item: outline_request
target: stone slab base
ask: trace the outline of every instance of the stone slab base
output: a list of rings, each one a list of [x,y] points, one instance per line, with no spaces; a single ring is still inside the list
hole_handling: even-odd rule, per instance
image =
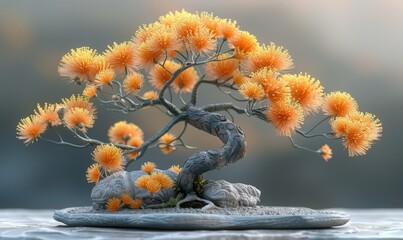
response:
[[[271,207],[259,206],[257,207],[223,208],[221,209],[207,210],[187,208],[183,209],[170,208],[158,209],[137,209],[133,210],[125,209],[114,213],[110,213],[106,211],[95,210],[91,207],[79,207],[62,209],[54,212],[54,219],[69,226],[92,227],[113,227],[126,228],[149,229],[184,230],[208,230],[241,229],[298,229],[327,228],[344,225],[349,221],[349,217],[346,213],[331,211],[322,211],[305,208],[289,207]]]

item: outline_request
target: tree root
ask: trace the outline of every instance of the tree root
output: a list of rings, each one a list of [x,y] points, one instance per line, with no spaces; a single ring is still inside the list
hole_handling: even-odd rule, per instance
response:
[[[200,208],[203,210],[210,210],[219,208],[214,203],[210,201],[199,197],[194,193],[190,193],[186,195],[186,197],[177,203],[176,206],[177,209],[184,208]]]

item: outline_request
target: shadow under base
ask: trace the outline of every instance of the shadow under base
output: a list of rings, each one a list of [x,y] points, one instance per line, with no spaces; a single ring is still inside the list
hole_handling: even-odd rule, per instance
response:
[[[288,207],[274,207],[258,206],[256,207],[222,208],[211,210],[206,210],[189,208],[135,209],[125,209],[114,213],[110,213],[104,210],[95,210],[91,207],[79,207],[62,209],[54,212],[54,219],[69,226],[79,227],[116,227],[146,229],[187,230],[209,230],[244,229],[298,229],[321,228],[327,228],[344,225],[349,221],[349,215],[341,212],[330,211],[314,210],[308,208]]]

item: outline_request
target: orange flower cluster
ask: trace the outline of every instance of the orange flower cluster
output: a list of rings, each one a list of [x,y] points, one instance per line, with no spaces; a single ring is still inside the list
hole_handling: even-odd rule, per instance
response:
[[[170,80],[174,72],[180,69],[181,65],[173,61],[166,61],[164,66],[157,65],[153,67],[150,71],[149,76],[149,80],[153,87],[159,90],[161,90],[165,83]],[[198,78],[197,71],[192,67],[187,69],[177,76],[172,85],[176,92],[191,92]]]
[[[62,103],[38,105],[33,115],[21,120],[17,127],[17,138],[29,144],[40,138],[51,141],[42,136],[48,128],[63,126],[92,147],[93,143],[86,134],[87,130],[93,127],[96,116],[96,109],[90,99],[95,97],[103,103],[112,105],[123,112],[129,112],[135,109],[157,104],[167,105],[176,104],[178,99],[172,98],[169,103],[163,101],[164,93],[161,89],[175,90],[182,102],[190,98],[182,97],[181,93],[191,93],[200,79],[207,80],[220,87],[236,90],[247,104],[245,112],[257,116],[273,125],[279,135],[290,137],[297,132],[308,137],[309,132],[298,131],[307,115],[321,111],[330,119],[333,136],[343,138],[342,142],[350,156],[363,155],[381,135],[382,126],[379,120],[373,114],[358,112],[358,104],[352,96],[345,92],[332,92],[326,95],[320,81],[305,73],[295,74],[283,73],[293,67],[293,61],[288,51],[275,43],[261,44],[253,34],[240,29],[235,21],[228,19],[222,19],[205,12],[193,14],[183,10],[168,13],[151,24],[141,26],[130,41],[108,45],[102,53],[88,47],[82,47],[71,50],[63,56],[58,68],[59,74],[84,87],[83,94],[62,99]],[[120,121],[112,125],[108,131],[109,144],[98,143],[92,154],[95,163],[87,169],[86,176],[88,182],[98,183],[102,177],[124,169],[127,159],[134,159],[144,143],[144,133],[136,124]],[[172,178],[156,170],[155,163],[147,162],[140,167],[146,174],[136,180],[135,184],[153,194],[165,188],[173,186]],[[109,211],[116,211],[123,206],[138,208],[142,205],[141,199],[134,199],[128,194],[108,200],[107,207]],[[168,154],[176,149],[177,137],[169,132],[160,137],[158,145],[163,153]],[[332,157],[332,151],[328,145],[323,145],[317,152],[327,161]],[[181,171],[180,166],[172,166],[169,170],[176,173]],[[138,92],[149,87],[155,88],[142,93]],[[60,136],[60,144],[66,144]],[[130,99],[132,93],[136,99]],[[237,100],[237,96],[229,95]]]
[[[143,98],[146,99],[157,99],[159,96],[157,92],[153,91],[147,91],[149,92],[145,92],[143,95]]]
[[[327,161],[332,158],[332,149],[326,144],[322,146],[319,150],[320,153],[324,160]]]
[[[141,167],[141,169],[145,172],[149,174],[153,173],[152,172],[156,167],[156,165],[152,162],[145,162]]]
[[[114,197],[112,198],[111,198],[107,201],[106,208],[109,212],[114,212],[118,211],[121,207],[122,202],[121,199]]]
[[[257,71],[251,73],[249,78],[244,76],[239,89],[240,94],[250,101],[266,101],[271,104],[268,109],[267,116],[271,123],[277,130],[280,135],[290,136],[294,133],[296,129],[300,128],[303,122],[304,116],[312,112],[317,112],[322,103],[323,88],[318,81],[306,74],[293,75],[289,74],[281,74],[278,69],[268,64],[263,64],[255,68]],[[275,56],[282,56],[280,53]]]
[[[162,172],[158,170],[154,171],[156,167],[155,163],[150,162],[146,162],[140,167],[146,174],[139,177],[134,183],[137,187],[142,188],[146,190],[152,195],[156,194],[159,191],[174,186],[174,182],[169,176]],[[142,207],[143,203],[142,199],[138,198],[133,198],[129,193],[124,193],[119,196],[113,197],[108,200],[106,204],[106,209],[110,212],[115,212],[122,208],[126,207],[133,209],[138,209]],[[87,178],[89,182],[93,182],[98,183],[101,175],[100,166],[97,162],[88,168],[87,173]],[[180,167],[174,164],[169,170],[178,174],[180,171]]]
[[[278,47],[273,43],[269,43],[271,44],[267,46],[263,46],[259,47],[256,51],[249,55],[247,59],[243,63],[243,67],[246,71],[251,72],[255,72],[265,67],[278,71],[286,70],[292,68],[293,64],[292,60],[287,50],[283,50],[283,47]]]
[[[45,133],[48,127],[54,127],[64,125],[74,130],[75,129],[85,132],[89,128],[93,127],[95,116],[95,109],[86,97],[72,95],[69,99],[62,99],[62,104],[48,104],[46,103],[42,106],[38,104],[36,110],[34,110],[34,114],[21,120],[17,126],[17,138],[24,141],[27,144],[32,143]]]
[[[116,75],[114,70],[108,68],[108,69],[101,70],[100,72],[96,74],[95,78],[95,82],[97,86],[101,86],[111,84],[111,82],[115,79]]]
[[[96,67],[94,61],[96,55],[97,57],[97,51],[87,47],[80,47],[82,48],[73,49],[68,53],[63,56],[58,70],[60,75],[63,77],[67,77],[71,79],[78,79],[83,81],[87,80],[92,82],[96,73]]]
[[[165,173],[158,171],[154,171],[156,166],[153,162],[147,162],[142,165],[142,170],[147,173],[147,174],[140,177],[134,182],[137,187],[146,189],[150,194],[154,194],[163,189],[172,187],[174,184],[173,180],[167,175]]]
[[[83,91],[82,95],[85,97],[90,98],[97,96],[97,86],[92,84],[88,84]]]
[[[98,183],[100,180],[102,176],[100,165],[98,163],[94,163],[89,167],[88,168],[86,172],[86,177],[88,182],[91,183]]]
[[[17,138],[24,141],[25,144],[33,143],[39,136],[45,132],[47,127],[38,115],[32,115],[30,116],[20,120],[19,124],[17,126]]]
[[[141,88],[143,84],[144,78],[145,77],[141,74],[136,72],[134,72],[127,75],[123,82],[123,90],[127,93],[137,93]]]
[[[143,203],[142,204],[142,199],[137,198],[133,199],[129,194],[125,193],[123,194],[122,194],[120,199],[121,199],[122,204],[132,209],[137,209],[141,208]]]
[[[328,94],[325,98],[322,108],[323,111],[325,115],[331,116],[333,117],[342,116],[342,117],[354,112],[358,110],[358,104],[350,94],[345,92],[341,92],[337,91],[338,92],[333,92]]]
[[[302,108],[305,112],[317,112],[322,104],[323,88],[318,81],[306,74],[302,74],[296,75],[286,74],[281,77],[286,81],[287,85],[290,89],[290,93],[292,98],[295,102],[299,103]]]
[[[109,128],[108,135],[110,142],[117,144],[125,144],[134,147],[138,147],[142,145],[144,141],[143,139],[144,137],[143,131],[138,126],[133,123],[128,123],[125,121],[119,121],[113,125]],[[129,158],[133,158],[137,156],[137,152],[134,152],[127,154],[128,159]]]
[[[79,95],[77,96],[73,95],[69,98],[66,98],[62,99],[62,105],[64,108],[66,112],[74,108],[79,108],[87,110],[89,113],[94,115],[96,112],[96,108],[92,105],[94,104],[90,102],[88,98]]]
[[[269,118],[275,125],[279,134],[286,136],[290,136],[295,130],[295,129],[299,128],[303,121],[304,117],[301,109],[298,105],[285,102],[280,102],[275,104],[274,104],[269,108],[268,113]]]
[[[81,96],[77,96],[73,95],[68,99],[62,99],[64,110],[65,111],[63,119],[67,127],[85,132],[87,128],[92,128],[94,123],[95,117],[95,113],[96,109],[95,108],[88,98]]]
[[[121,149],[116,147],[115,145],[110,144],[106,144],[104,145],[100,145],[96,147],[92,154],[94,161],[98,163],[106,173],[112,173],[124,170],[125,160]]]
[[[175,135],[174,135],[170,133],[166,133],[160,138],[159,142],[159,146],[161,150],[164,154],[168,154],[176,150],[176,147],[173,145],[176,138]]]
[[[359,112],[357,111],[344,116],[337,117],[331,121],[331,126],[334,134],[338,137],[343,137],[343,144],[348,150],[350,156],[364,155],[371,146],[375,140],[379,140],[382,130],[382,125],[377,117],[372,114]]]
[[[128,142],[129,140],[134,139],[143,139],[143,131],[136,124],[132,123],[128,123],[125,121],[121,121],[117,122],[109,128],[108,135],[110,142],[118,144],[124,144]]]
[[[216,79],[225,79],[233,76],[238,68],[239,68],[239,61],[235,59],[231,58],[229,54],[223,54],[218,57],[219,61],[211,62],[206,63],[205,71],[208,77],[215,80]]]
[[[118,44],[115,41],[112,46],[108,46],[108,49],[105,51],[104,55],[106,59],[107,63],[109,63],[111,68],[116,71],[120,73],[133,69],[135,66],[135,47],[133,43],[129,42],[125,42]]]
[[[136,94],[143,84],[143,75],[133,71],[143,69],[149,72],[147,79],[155,89],[160,90],[173,76],[176,71],[181,71],[171,85],[176,92],[191,92],[195,84],[199,79],[199,74],[194,67],[187,67],[183,70],[184,63],[175,58],[180,55],[203,57],[214,57],[214,61],[207,62],[205,69],[206,76],[214,80],[228,80],[232,78],[235,84],[242,85],[245,79],[245,73],[251,74],[263,68],[268,68],[276,72],[291,68],[292,60],[286,50],[271,43],[266,46],[260,46],[255,36],[246,31],[240,30],[235,21],[219,18],[210,13],[203,12],[199,14],[193,14],[183,10],[168,13],[152,24],[144,25],[137,30],[132,40],[121,43],[113,43],[101,54],[88,47],[74,49],[63,57],[59,69],[59,73],[80,83],[84,82],[88,84],[94,83],[99,87],[110,84],[114,81],[117,73],[125,72],[127,76],[123,82],[123,88],[126,93],[132,93]],[[96,88],[92,85],[82,93],[89,98],[96,96]],[[244,92],[255,92],[256,89],[247,88]],[[155,93],[147,98],[155,99]],[[253,97],[245,96],[250,99],[256,99]]]
[[[168,170],[172,171],[178,174],[180,173],[181,169],[179,165],[172,165]]]

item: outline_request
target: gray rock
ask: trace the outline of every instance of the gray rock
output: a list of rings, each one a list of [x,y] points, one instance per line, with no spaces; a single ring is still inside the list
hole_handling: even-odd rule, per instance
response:
[[[158,192],[151,197],[147,190],[141,188],[135,187],[135,181],[141,176],[148,174],[141,170],[129,172],[121,171],[113,174],[103,179],[97,184],[94,187],[91,194],[91,199],[95,204],[94,208],[99,208],[99,205],[104,205],[110,198],[115,197],[120,197],[124,193],[131,195],[134,198],[138,198],[142,199],[144,203],[150,205],[155,204],[159,204],[168,201],[172,197],[176,197],[178,193],[175,191],[174,187],[164,189]],[[177,174],[175,172],[168,170],[161,170],[157,169],[153,171],[163,172],[173,179],[173,181],[176,181]]]
[[[260,201],[260,196],[261,192],[257,188],[253,186],[240,183],[230,183],[226,181],[222,180],[216,181],[210,181],[204,186],[201,198],[211,201],[216,205],[220,207],[231,207],[246,206],[255,207]]]
[[[103,210],[106,202],[113,197],[119,197],[124,193],[131,195],[134,198],[138,198],[142,199],[143,203],[147,205],[153,205],[165,203],[170,199],[178,196],[178,192],[173,187],[161,190],[151,197],[149,193],[144,189],[136,187],[135,184],[136,179],[146,174],[143,170],[129,172],[123,171],[115,173],[100,181],[92,190],[91,198],[93,201],[93,208],[96,210]],[[260,191],[256,188],[252,186],[239,183],[232,183],[222,180],[215,181],[209,180],[205,186],[204,184],[202,195],[201,197],[212,202],[219,207],[257,206],[260,201]],[[177,178],[178,174],[169,170],[161,170],[157,169],[153,171],[163,172],[169,176],[175,182]]]

